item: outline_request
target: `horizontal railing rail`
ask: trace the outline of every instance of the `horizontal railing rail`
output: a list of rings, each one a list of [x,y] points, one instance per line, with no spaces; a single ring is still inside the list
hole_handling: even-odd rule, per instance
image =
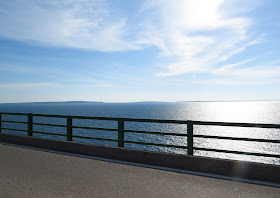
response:
[[[14,131],[27,132],[27,130],[18,129],[12,128],[1,127],[1,129],[6,130]]]
[[[148,131],[131,130],[130,130],[125,130],[123,131],[129,133],[133,133],[148,134],[160,135],[164,135],[179,136],[187,136],[187,134],[181,133],[174,133],[164,132]]]
[[[265,157],[280,158],[280,155],[276,154],[249,152],[208,148],[198,147],[194,146],[194,138],[211,139],[227,140],[251,142],[256,142],[280,144],[280,140],[278,139],[245,138],[241,137],[232,137],[212,135],[208,135],[194,134],[194,125],[220,126],[239,127],[261,128],[280,129],[280,124],[271,124],[249,123],[214,122],[204,121],[182,120],[172,120],[150,119],[123,118],[111,117],[78,116],[62,115],[22,113],[0,112],[0,134],[3,130],[24,132],[29,136],[33,136],[33,133],[56,136],[66,137],[68,141],[72,141],[73,138],[88,139],[102,141],[117,142],[119,147],[124,147],[125,144],[134,144],[150,146],[175,148],[186,149],[188,155],[193,155],[195,151],[206,151],[222,153],[226,153],[246,155],[259,156]],[[166,132],[125,129],[125,122],[154,123],[179,124],[187,125],[187,129],[181,133]],[[178,145],[149,142],[130,140],[125,139],[125,134],[130,134],[147,134],[165,136],[187,137],[187,145]],[[78,120],[92,120],[113,121],[117,122],[117,128],[110,128],[86,126],[73,125],[73,119]],[[73,129],[77,129],[98,131],[116,132],[117,139],[105,138],[79,135],[73,134]],[[37,122],[39,121],[34,122],[34,117],[38,117],[61,118],[66,120],[66,124],[56,124]],[[61,133],[45,132],[43,131],[33,130],[33,126],[41,126],[65,128],[67,132]],[[3,115],[22,116],[26,117],[26,121],[20,121],[3,119]],[[26,125],[26,129],[18,129],[6,127],[2,127],[4,123]]]
[[[273,128],[277,129],[277,128],[279,129],[280,128],[280,124],[267,124],[251,123],[239,123],[223,122],[217,122],[201,121],[193,121],[193,124],[200,125],[207,125],[224,126],[241,127],[246,127],[263,128]]]

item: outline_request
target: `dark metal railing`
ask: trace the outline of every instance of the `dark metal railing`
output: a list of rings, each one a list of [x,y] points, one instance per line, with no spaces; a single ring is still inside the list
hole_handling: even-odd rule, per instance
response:
[[[245,138],[237,137],[230,137],[210,135],[202,135],[194,134],[194,125],[228,126],[235,127],[248,127],[261,128],[280,129],[280,124],[266,124],[244,123],[215,122],[196,121],[188,120],[185,121],[181,120],[170,120],[148,119],[121,118],[105,117],[80,116],[60,115],[37,114],[25,113],[16,113],[0,112],[0,133],[4,130],[16,131],[21,132],[26,132],[28,136],[33,136],[34,133],[47,135],[62,136],[66,137],[67,141],[72,141],[73,138],[78,138],[105,141],[117,142],[119,147],[124,147],[125,143],[132,144],[136,144],[153,146],[168,147],[186,149],[188,155],[193,155],[195,150],[200,151],[207,151],[223,153],[239,154],[248,155],[268,157],[276,158],[280,158],[280,154],[273,154],[250,152],[245,152],[219,149],[196,147],[194,145],[194,138],[215,139],[230,140],[252,142],[259,142],[279,144],[280,140],[272,139]],[[174,133],[166,132],[146,131],[125,129],[125,122],[137,122],[154,123],[187,124],[187,133]],[[125,140],[124,136],[126,133],[149,134],[170,136],[187,137],[187,146],[166,144],[147,142],[143,142],[131,140]],[[87,119],[94,120],[113,121],[118,121],[117,129],[98,127],[90,127],[73,125],[73,119],[80,119],[78,120]],[[78,135],[73,135],[73,129],[80,129],[97,130],[117,132],[117,139],[84,136]],[[53,124],[34,122],[34,117],[45,117],[62,118],[66,119],[68,125]],[[55,133],[32,130],[35,125],[41,126],[62,127],[66,128],[67,133],[65,134]],[[8,115],[27,116],[27,122],[20,121],[4,120],[2,115]],[[8,123],[27,124],[26,130],[13,128],[3,127],[2,123]]]

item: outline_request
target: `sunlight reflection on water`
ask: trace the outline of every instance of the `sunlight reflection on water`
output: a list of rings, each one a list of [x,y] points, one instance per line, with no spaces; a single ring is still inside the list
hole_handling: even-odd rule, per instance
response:
[[[42,113],[47,114],[81,115],[90,116],[121,117],[159,119],[186,120],[251,123],[261,123],[280,124],[280,102],[194,102],[190,103],[175,103],[153,104],[102,104],[58,105],[37,105],[7,106],[0,106],[0,111]],[[236,127],[214,126],[200,126],[194,125],[194,134],[213,135],[232,137],[257,138],[280,140],[280,129],[274,129],[254,128]],[[243,141],[194,138],[194,147],[200,147],[240,151],[275,154],[280,154],[280,145],[272,143],[247,142]],[[183,133],[187,134],[187,125],[183,124],[170,124],[148,123],[125,122],[125,129],[162,132]],[[187,146],[187,137],[181,137],[146,134],[125,133],[125,139],[128,140],[166,144],[170,144],[183,146]],[[195,151],[194,155],[232,159],[251,161],[275,164],[280,164],[280,160],[275,158],[248,156],[244,155],[219,153],[203,151]],[[148,150],[185,154],[188,152],[184,149],[130,144],[126,143],[124,147]],[[74,129],[72,134],[105,138],[117,139],[117,132],[94,131],[79,129]],[[117,122],[109,121],[74,120],[74,125],[96,127],[117,128]],[[66,120],[49,118],[34,118],[34,121],[39,122],[58,124],[66,124]],[[114,146],[118,143],[96,141],[74,138],[73,141]],[[67,131],[50,127],[38,126],[34,130],[59,133],[64,133]],[[64,140],[63,137],[51,136],[39,134],[34,136]],[[20,124],[3,123],[3,127],[9,126],[12,128],[21,128]],[[14,115],[15,120],[21,120]]]
[[[280,119],[279,108],[279,103],[263,102],[211,102],[207,103],[191,103],[181,104],[176,107],[163,109],[170,112],[163,112],[165,119],[193,120],[208,121],[254,123],[264,123],[279,124]],[[202,126],[194,125],[194,134],[209,135],[213,135],[231,137],[256,138],[263,139],[271,139],[280,140],[280,129],[253,128],[247,127],[206,126]],[[219,149],[248,152],[275,154],[280,154],[280,145],[273,143],[248,142],[243,141],[194,138],[194,146],[197,147]],[[194,155],[232,159],[267,163],[276,164],[280,164],[280,160],[276,158],[253,156],[234,154],[219,153],[203,151],[194,151]],[[141,141],[149,140],[149,142],[187,146],[187,137],[165,136],[160,136],[148,135],[144,137],[137,139]],[[141,129],[142,130],[171,132],[178,133],[187,133],[187,125],[177,124],[160,124],[156,126],[153,126],[155,124],[150,124],[151,126],[147,126]],[[187,150],[164,147],[147,146],[146,149],[156,151],[174,152],[181,154],[186,154]],[[141,124],[135,130],[139,130],[141,128]],[[136,148],[136,147],[131,145],[131,147]]]
[[[189,119],[205,121],[233,122],[262,123],[266,123],[279,124],[279,103],[259,102],[215,102],[213,103],[201,103],[197,105]],[[274,129],[254,128],[246,127],[237,127],[215,126],[200,126],[194,125],[194,134],[209,135],[213,135],[231,137],[256,138],[265,139],[271,139],[280,140],[280,129]],[[248,142],[244,141],[226,140],[207,139],[199,138],[194,138],[194,146],[197,147],[219,149],[248,152],[275,154],[280,154],[280,145],[272,143]],[[243,160],[267,163],[280,164],[280,160],[276,158],[240,155],[236,154],[229,154],[201,151],[195,151],[194,154],[196,155],[213,157]],[[174,144],[176,143],[182,146],[182,140],[177,138]],[[186,140],[183,144],[187,145]],[[184,127],[181,128],[186,131]]]

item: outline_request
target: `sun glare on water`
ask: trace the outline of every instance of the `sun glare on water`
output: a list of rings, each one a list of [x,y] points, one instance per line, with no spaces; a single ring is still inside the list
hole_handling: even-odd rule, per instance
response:
[[[222,103],[210,103],[205,106],[204,111],[210,113],[210,117],[209,121],[249,123],[268,123],[267,120],[273,120],[268,113],[268,103],[258,102],[230,102]],[[280,137],[278,129],[253,128],[251,127],[239,127],[217,126],[196,126],[194,129],[194,133],[206,135],[215,135],[227,137],[258,138],[256,139],[279,139]],[[247,152],[264,153],[277,154],[280,150],[279,145],[271,143],[252,142],[231,140],[204,139],[200,138],[195,138],[195,146],[200,147],[236,151]],[[197,151],[196,154],[205,156],[222,158],[235,159],[260,162],[279,163],[279,159],[274,159],[262,157],[256,157],[244,155],[209,152],[201,151]]]
[[[264,109],[266,107],[258,102],[220,102],[216,103],[210,103],[206,104],[205,109],[209,114],[210,112],[211,121],[233,122],[243,122],[241,123],[247,122],[260,123],[262,122],[261,117],[263,117],[258,115],[264,113]]]

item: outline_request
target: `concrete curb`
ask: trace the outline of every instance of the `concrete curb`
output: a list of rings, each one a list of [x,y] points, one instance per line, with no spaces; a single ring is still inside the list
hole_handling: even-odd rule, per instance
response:
[[[238,179],[245,179],[271,183],[280,184],[280,166],[258,163],[230,160],[219,159],[195,156],[191,156],[175,154],[162,153],[129,149],[123,148],[103,146],[79,143],[46,139],[34,137],[21,136],[1,133],[0,136],[0,142],[15,144],[63,152],[90,156],[124,161],[143,164],[183,170],[199,172],[232,177]]]

